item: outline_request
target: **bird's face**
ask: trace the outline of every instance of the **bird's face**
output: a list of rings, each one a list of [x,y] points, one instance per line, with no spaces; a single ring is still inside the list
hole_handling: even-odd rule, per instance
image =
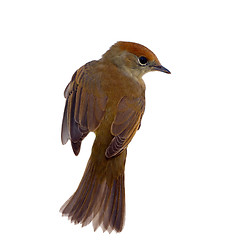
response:
[[[124,72],[128,75],[132,76],[134,78],[141,78],[144,74],[149,72],[152,71],[159,71],[164,72],[170,74],[170,71],[161,65],[158,59],[154,53],[147,48],[139,44],[128,42],[118,42],[114,45],[113,45],[107,53],[107,56],[110,52],[111,60],[114,64],[115,64]]]
[[[143,54],[139,56],[136,55],[128,52],[125,52],[125,53],[121,55],[121,59],[120,60],[122,63],[123,68],[133,76],[139,78],[140,78],[145,74],[152,71],[159,71],[163,72],[171,74],[170,73],[170,71],[161,65],[158,59],[156,58],[151,59],[145,54]]]

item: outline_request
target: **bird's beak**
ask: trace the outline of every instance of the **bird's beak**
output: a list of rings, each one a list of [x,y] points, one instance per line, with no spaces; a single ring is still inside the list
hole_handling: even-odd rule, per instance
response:
[[[154,65],[152,66],[151,67],[152,71],[159,71],[169,74],[171,74],[171,72],[167,69],[161,65]]]

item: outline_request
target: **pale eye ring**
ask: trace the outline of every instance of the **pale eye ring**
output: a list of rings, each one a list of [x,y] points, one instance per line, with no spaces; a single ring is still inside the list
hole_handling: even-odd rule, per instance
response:
[[[138,59],[138,60],[141,66],[142,65],[146,65],[148,62],[147,58],[143,56],[140,56]]]

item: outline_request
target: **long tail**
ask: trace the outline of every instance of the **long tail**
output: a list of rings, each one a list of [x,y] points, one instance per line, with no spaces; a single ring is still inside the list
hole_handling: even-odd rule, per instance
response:
[[[94,229],[95,231],[100,225],[104,231],[106,230],[110,233],[113,229],[117,232],[121,232],[123,228],[125,216],[125,199],[124,176],[124,168],[126,156],[126,150],[118,156],[112,159],[96,160],[91,156],[89,160],[85,171],[81,181],[77,190],[66,202],[61,208],[62,214],[69,217],[70,220],[76,224],[81,223],[83,227],[92,221]]]

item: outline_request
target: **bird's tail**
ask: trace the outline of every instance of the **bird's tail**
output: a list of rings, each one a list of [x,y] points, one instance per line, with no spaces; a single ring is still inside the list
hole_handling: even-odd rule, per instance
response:
[[[81,223],[83,227],[92,221],[94,229],[95,230],[100,226],[102,227],[103,231],[108,230],[109,234],[113,229],[117,232],[121,232],[123,228],[125,215],[125,198],[124,175],[124,168],[126,156],[126,150],[119,155],[111,159],[97,160],[91,156],[89,160],[83,176],[78,188],[75,193],[71,196],[61,208],[62,214],[69,217],[70,220],[76,224]]]

